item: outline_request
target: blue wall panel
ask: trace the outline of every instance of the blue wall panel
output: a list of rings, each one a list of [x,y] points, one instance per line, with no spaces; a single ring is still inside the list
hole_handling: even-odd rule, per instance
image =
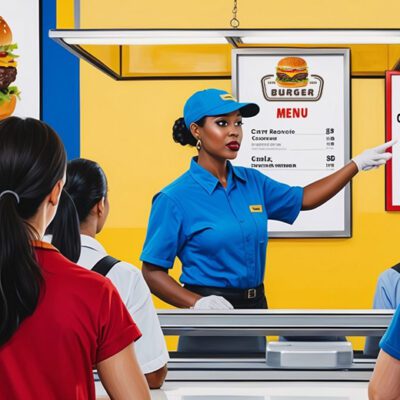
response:
[[[79,78],[79,60],[48,37],[48,30],[56,28],[56,0],[41,0],[41,7],[41,85],[42,89],[41,94],[41,118],[55,129],[62,139],[65,145],[67,151],[68,159],[78,158],[80,154],[80,101]]]

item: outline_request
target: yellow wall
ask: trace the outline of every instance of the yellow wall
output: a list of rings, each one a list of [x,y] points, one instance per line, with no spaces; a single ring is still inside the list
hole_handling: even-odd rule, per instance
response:
[[[241,23],[240,28],[335,28],[339,27],[356,28],[391,28],[398,27],[398,17],[399,5],[397,0],[376,1],[368,0],[304,0],[300,3],[257,0],[238,0],[238,18]],[[130,0],[81,0],[82,6],[82,27],[91,28],[227,28],[232,15],[233,0],[204,0],[200,1],[186,0],[156,0],[152,1]]]
[[[102,165],[109,179],[111,211],[106,227],[99,237],[113,256],[124,258],[138,266],[152,195],[184,171],[194,151],[175,144],[171,137],[172,122],[181,115],[184,100],[195,91],[209,86],[230,90],[230,81],[140,81],[120,82],[114,81],[86,63],[81,61],[81,156],[96,160]],[[384,211],[384,168],[378,170],[359,174],[353,182],[353,237],[349,239],[276,239],[270,241],[266,277],[266,284],[269,303],[272,308],[370,308],[376,280],[379,273],[400,260],[397,252],[400,229],[400,213],[389,213]],[[280,3],[261,0],[239,1],[239,18],[245,28],[347,27],[352,28],[374,27],[389,28],[397,26],[400,12],[400,2],[393,0],[383,2],[362,0],[302,1],[300,14],[296,11],[297,7],[287,7],[283,16]],[[163,27],[197,27],[216,28],[227,27],[233,2],[204,0],[200,2],[170,0],[148,2],[128,0],[114,0],[112,8],[107,0],[82,0],[83,8],[82,19],[84,27],[129,27],[140,28]],[[357,79],[352,81],[352,137],[353,155],[384,141],[384,81],[380,79],[370,80]],[[70,0],[58,0],[64,8]],[[59,25],[67,24],[59,13]]]

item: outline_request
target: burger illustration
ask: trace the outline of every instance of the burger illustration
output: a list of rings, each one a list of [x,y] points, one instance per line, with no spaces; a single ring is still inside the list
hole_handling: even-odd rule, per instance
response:
[[[276,76],[276,83],[281,87],[305,87],[308,83],[308,68],[306,62],[303,58],[297,57],[285,57],[278,62]]]
[[[16,68],[17,64],[15,60],[17,56],[12,52],[17,48],[17,44],[12,44],[12,33],[10,28],[4,19],[0,15],[0,120],[5,118],[13,113],[16,105],[16,101],[19,96],[19,92],[16,86],[10,86],[11,83],[15,81],[17,73]]]

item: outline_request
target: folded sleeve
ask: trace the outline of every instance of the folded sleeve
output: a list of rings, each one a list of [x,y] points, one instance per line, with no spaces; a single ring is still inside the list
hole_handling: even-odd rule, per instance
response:
[[[128,311],[122,301],[117,291],[110,281],[107,279],[103,286],[104,291],[101,298],[98,316],[98,345],[96,359],[96,363],[104,360],[116,354],[141,337],[141,333],[136,325],[133,321]]]
[[[303,197],[303,187],[291,186],[274,180],[268,177],[263,175],[263,186],[264,200],[269,219],[276,220],[291,224],[295,221],[298,215],[301,210]]]
[[[181,211],[172,199],[168,196],[161,192],[154,197],[148,225],[146,238],[142,252],[140,257],[141,261],[153,264],[167,269],[172,268],[176,256],[185,239],[183,232],[183,220]]]

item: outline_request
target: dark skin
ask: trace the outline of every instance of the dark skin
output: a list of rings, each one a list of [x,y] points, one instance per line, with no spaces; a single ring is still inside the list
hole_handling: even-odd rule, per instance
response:
[[[157,370],[149,373],[147,373],[144,375],[146,379],[148,385],[150,389],[159,389],[162,385],[163,384],[168,371],[167,365],[163,366]]]
[[[191,132],[194,137],[201,140],[201,148],[198,155],[198,163],[217,178],[224,188],[227,184],[227,161],[236,159],[238,148],[226,147],[233,142],[241,143],[243,135],[242,128],[242,119],[239,110],[226,115],[206,117],[205,123],[202,128],[193,122],[190,127]],[[142,269],[143,275],[152,293],[167,303],[180,308],[191,308],[201,296],[186,289],[168,275],[168,271],[155,265],[144,262]],[[334,173],[304,187],[302,206],[302,210],[311,210],[323,204],[339,192],[357,174],[358,169],[355,163],[351,161],[342,168]]]

